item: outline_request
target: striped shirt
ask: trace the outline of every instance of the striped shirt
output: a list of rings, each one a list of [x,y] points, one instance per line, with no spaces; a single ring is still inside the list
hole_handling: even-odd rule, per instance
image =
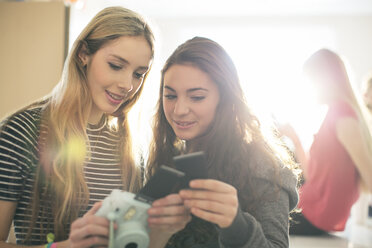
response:
[[[17,202],[17,206],[13,220],[14,220],[15,232],[18,245],[24,242],[30,222],[30,209],[32,204],[34,179],[36,169],[39,165],[38,144],[37,146],[40,129],[40,121],[42,113],[41,106],[25,110],[17,113],[1,123],[0,131],[0,200],[7,201]],[[119,167],[120,160],[118,150],[119,135],[115,132],[110,130],[105,119],[102,119],[98,125],[88,125],[86,130],[89,140],[87,149],[91,151],[91,159],[86,155],[84,167],[84,173],[90,194],[88,210],[96,202],[102,200],[111,193],[112,189],[123,188],[123,184]],[[45,234],[53,231],[53,227],[47,225],[47,221],[40,216],[52,218],[52,212],[49,203],[42,202],[38,215],[39,216],[32,231],[30,245],[46,244]],[[84,211],[80,214],[82,215],[87,211]]]

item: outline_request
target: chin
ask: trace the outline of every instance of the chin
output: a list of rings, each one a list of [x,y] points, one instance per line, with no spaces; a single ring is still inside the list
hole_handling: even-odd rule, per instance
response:
[[[106,106],[106,107],[102,109],[104,112],[104,113],[111,114],[116,113],[114,112],[118,111],[119,107]]]
[[[196,136],[182,134],[176,133],[177,138],[181,139],[182,140],[188,141],[194,139],[195,137]]]

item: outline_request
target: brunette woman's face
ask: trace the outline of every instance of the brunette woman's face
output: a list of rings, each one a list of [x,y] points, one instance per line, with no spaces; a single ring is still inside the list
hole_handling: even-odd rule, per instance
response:
[[[143,81],[145,74],[148,72],[152,58],[152,54],[151,49],[146,39],[141,36],[131,37],[133,36],[123,36],[107,43],[91,56],[83,52],[78,55],[82,61],[87,67],[86,71],[88,84],[93,100],[93,105],[88,122],[95,123],[99,121],[103,113],[114,113],[120,106],[134,95],[140,87]]]
[[[173,65],[164,73],[163,98],[163,109],[167,120],[173,129],[177,137],[183,140],[190,141],[205,134],[208,130],[214,120],[215,115],[220,96],[217,85],[212,81],[208,74],[191,65]]]

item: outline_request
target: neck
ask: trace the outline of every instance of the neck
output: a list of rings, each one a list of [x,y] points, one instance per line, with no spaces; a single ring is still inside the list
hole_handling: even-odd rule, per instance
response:
[[[187,153],[196,152],[200,149],[200,142],[201,142],[200,138],[197,138],[192,140],[186,141],[185,148],[185,150]]]
[[[103,113],[98,113],[100,114],[91,114],[88,119],[88,123],[94,125],[98,124],[102,118],[103,117]]]

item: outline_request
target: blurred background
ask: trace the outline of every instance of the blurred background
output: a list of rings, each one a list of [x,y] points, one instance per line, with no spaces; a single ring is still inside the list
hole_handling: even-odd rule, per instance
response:
[[[147,143],[150,132],[150,121],[158,95],[161,68],[165,60],[179,44],[195,36],[202,36],[210,38],[221,44],[231,56],[237,68],[247,99],[255,113],[263,120],[274,117],[276,121],[290,123],[299,131],[305,145],[309,145],[322,119],[323,109],[310,107],[311,92],[304,86],[301,71],[303,63],[312,53],[321,48],[328,48],[342,55],[347,64],[353,86],[360,95],[363,78],[372,71],[372,0],[231,0],[227,1],[213,0],[80,0],[52,1],[0,1],[0,119],[49,93],[59,80],[67,53],[79,33],[94,15],[104,7],[119,5],[132,9],[144,15],[150,22],[156,34],[157,45],[155,60],[141,99],[132,112],[141,113],[140,118],[133,114],[132,127],[144,136],[137,142]],[[349,228],[345,235],[350,241],[355,232],[359,233],[358,238],[353,238],[354,245],[360,243],[361,247],[372,247],[372,223],[370,226],[362,229]],[[349,246],[327,246],[323,247],[351,247]],[[315,247],[313,246],[294,246],[298,247]]]
[[[213,39],[221,44],[232,57],[238,69],[241,81],[249,102],[255,112],[263,118],[274,116],[279,122],[289,122],[302,133],[305,145],[311,143],[313,130],[318,128],[322,110],[311,108],[303,99],[312,99],[309,89],[304,88],[301,76],[301,70],[304,60],[317,49],[325,47],[336,51],[346,60],[353,85],[359,91],[364,76],[372,70],[372,0],[232,0],[228,1],[210,0],[184,0],[75,0],[55,1],[0,1],[0,80],[0,118],[48,93],[59,80],[65,57],[69,49],[82,29],[97,12],[107,6],[120,5],[130,8],[146,16],[156,33],[157,44],[156,55],[153,68],[142,99],[144,103],[137,106],[150,114],[156,101],[161,67],[165,60],[176,47],[186,40],[195,36],[204,36]],[[294,112],[298,115],[288,115]]]

